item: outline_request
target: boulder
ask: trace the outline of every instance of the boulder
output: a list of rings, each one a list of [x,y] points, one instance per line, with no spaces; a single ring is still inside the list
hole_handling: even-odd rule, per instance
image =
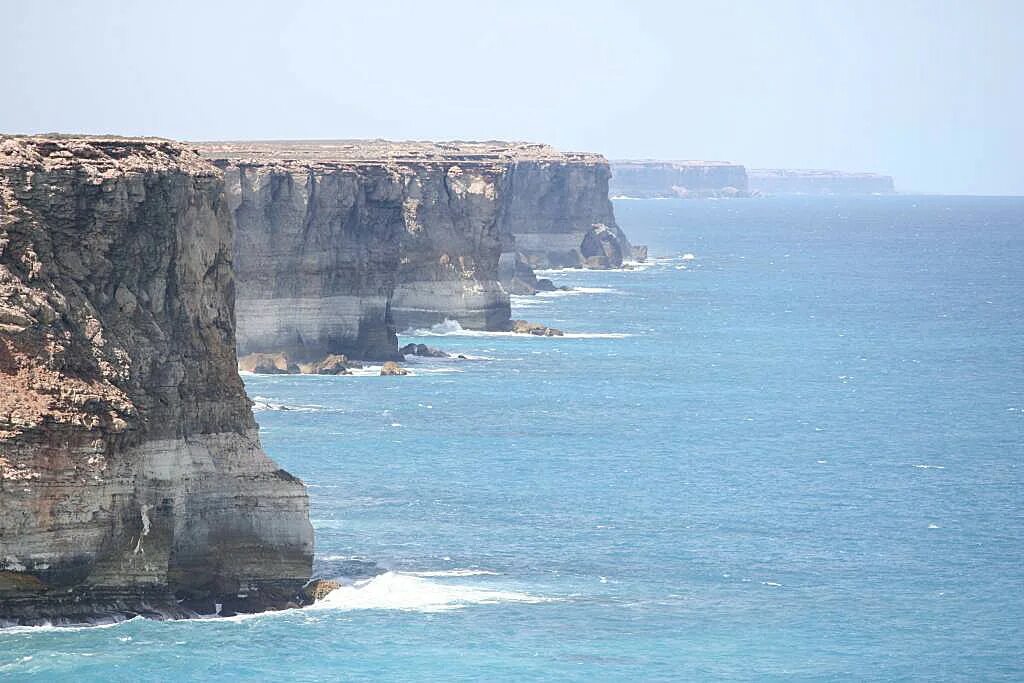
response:
[[[286,354],[282,353],[273,354],[269,353],[252,353],[238,359],[238,370],[259,374],[298,374],[300,370],[297,364],[293,363]]]
[[[383,364],[380,373],[381,376],[400,376],[408,374],[408,370],[403,368],[393,361],[388,361]]]
[[[350,363],[347,357],[341,354],[330,354],[321,360],[300,366],[301,371],[305,374],[332,375],[341,375],[350,374]]]
[[[580,252],[584,260],[584,267],[592,269],[601,269],[618,268],[622,266],[623,258],[623,247],[615,232],[606,225],[602,224],[594,224],[584,237],[580,247]]]
[[[426,345],[421,343],[419,344],[409,343],[402,347],[399,351],[402,355],[414,355],[424,357],[446,358],[450,355],[445,352]]]
[[[331,592],[342,586],[339,582],[333,580],[323,579],[317,579],[312,581],[303,588],[301,592],[301,597],[304,604],[311,604],[325,597]]]

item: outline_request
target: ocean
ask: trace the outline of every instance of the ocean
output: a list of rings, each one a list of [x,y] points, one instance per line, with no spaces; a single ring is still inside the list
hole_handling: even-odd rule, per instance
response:
[[[267,452],[310,486],[318,576],[345,577],[348,584],[311,609],[237,618],[178,622],[135,621],[99,628],[0,630],[0,677],[15,680],[206,680],[226,677],[307,681],[1024,680],[1024,198],[895,197],[616,201],[617,220],[635,243],[648,243],[652,259],[635,269],[541,273],[575,290],[514,299],[514,316],[563,328],[564,339],[466,331],[452,323],[400,336],[470,358],[413,360],[407,377],[246,376]]]

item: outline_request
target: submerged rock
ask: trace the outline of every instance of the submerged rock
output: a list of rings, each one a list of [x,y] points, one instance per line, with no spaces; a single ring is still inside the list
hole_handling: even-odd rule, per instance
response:
[[[381,376],[401,376],[409,374],[407,370],[398,365],[396,362],[388,361],[383,364],[380,373]]]

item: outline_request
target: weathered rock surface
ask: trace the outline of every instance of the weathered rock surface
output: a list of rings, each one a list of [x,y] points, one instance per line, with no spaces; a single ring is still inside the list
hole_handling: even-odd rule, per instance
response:
[[[536,336],[545,336],[549,337],[556,336],[564,336],[564,332],[557,328],[549,327],[539,323],[535,323],[523,320],[511,320],[507,330],[519,334],[530,334]]]
[[[580,252],[584,259],[585,267],[592,269],[602,269],[617,268],[622,265],[624,256],[622,244],[613,231],[604,225],[595,225],[586,233],[580,248]]]
[[[305,374],[332,375],[339,375],[350,374],[350,368],[354,366],[345,355],[331,354],[323,359],[306,364],[300,365],[300,373]]]
[[[400,366],[395,361],[387,361],[382,365],[380,373],[381,376],[398,376],[407,375],[408,371]]]
[[[596,226],[605,226],[617,237],[627,255],[631,249],[628,239],[616,223],[613,206],[609,198],[608,185],[610,172],[607,160],[602,155],[582,153],[559,153],[552,151],[541,158],[518,158],[510,170],[507,185],[508,202],[502,216],[501,233],[512,236],[512,246],[533,268],[587,267],[586,259],[581,252],[581,246],[587,234]]]
[[[423,357],[445,358],[450,357],[450,354],[421,343],[409,343],[402,347],[399,351],[402,355],[413,355]]]
[[[335,590],[341,587],[341,584],[337,581],[325,579],[316,579],[302,589],[303,604],[311,604],[318,600],[322,599]]]
[[[748,195],[748,176],[744,166],[727,162],[707,161],[612,160],[610,167],[612,175],[609,185],[610,195],[639,198],[695,197],[727,197]]]
[[[841,195],[890,194],[895,192],[894,182],[891,176],[868,173],[855,173],[827,170],[791,169],[751,169],[749,175],[751,191],[763,194],[837,194]]]
[[[166,140],[3,136],[0,145],[0,623],[66,623],[144,615],[174,617],[213,612],[219,602],[223,614],[289,606],[310,574],[313,547],[306,492],[302,482],[279,468],[261,449],[255,422],[236,367],[233,315],[232,230],[220,172],[194,153]]]
[[[238,359],[238,370],[259,374],[294,374],[299,372],[299,366],[290,360],[286,354],[282,353],[273,354],[267,353],[252,353]]]
[[[509,291],[524,291],[499,273],[500,256],[520,254],[522,277],[535,279],[530,266],[587,266],[580,246],[595,225],[604,225],[618,238],[624,254],[630,254],[629,242],[616,224],[607,191],[608,165],[600,155],[562,153],[545,145],[497,142],[300,141],[200,143],[197,148],[225,171],[236,223],[237,310],[240,352],[286,352],[301,362],[333,352],[376,361],[397,357],[396,329],[424,327],[454,319],[467,329],[505,329],[510,318]]]

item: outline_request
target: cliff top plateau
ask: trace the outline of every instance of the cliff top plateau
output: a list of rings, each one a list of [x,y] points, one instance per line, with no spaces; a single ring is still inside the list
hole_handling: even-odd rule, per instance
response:
[[[560,151],[547,144],[512,141],[394,141],[378,140],[292,140],[270,141],[205,141],[192,143],[206,158],[225,159],[238,163],[295,162],[328,162],[382,164],[395,163],[439,163],[482,164],[507,163],[511,161],[542,161],[588,163],[605,163],[604,156],[593,153]]]

